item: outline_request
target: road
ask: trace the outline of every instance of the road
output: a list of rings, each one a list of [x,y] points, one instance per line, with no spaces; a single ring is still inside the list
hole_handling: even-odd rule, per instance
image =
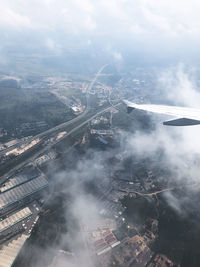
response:
[[[27,164],[33,161],[41,155],[45,153],[47,151],[53,146],[60,142],[65,138],[69,136],[73,133],[79,129],[84,126],[96,117],[114,108],[112,107],[114,106],[109,106],[100,111],[97,112],[89,118],[72,129],[62,138],[61,138],[55,142],[53,142],[45,147],[41,149],[25,160],[24,161],[13,168],[7,173],[1,177],[0,178],[0,183],[4,183],[9,177],[15,174],[17,170],[21,169],[23,167]],[[40,134],[34,137],[33,140],[36,138],[40,137],[40,138],[51,134],[56,131],[64,129],[71,124],[80,120],[87,114],[90,108],[89,102],[86,109],[80,116],[79,116],[74,119],[67,122],[59,125]],[[102,71],[107,65],[104,65],[98,72],[95,76],[95,77],[92,81],[88,87],[88,90],[91,90],[92,87],[96,81],[98,77]],[[119,105],[119,103],[115,105]]]
[[[123,191],[127,193],[134,193],[141,196],[145,197],[146,196],[157,196],[157,195],[168,191],[172,191],[178,189],[182,189],[189,186],[199,186],[199,184],[200,183],[196,182],[192,184],[188,184],[181,186],[176,186],[167,188],[160,190],[158,190],[154,192],[148,193],[144,193],[132,190],[126,189],[120,189],[120,191]]]
[[[10,176],[14,175],[16,171],[23,167],[27,164],[33,161],[41,155],[42,155],[47,152],[50,148],[54,146],[60,142],[65,138],[69,136],[73,133],[77,131],[79,129],[84,126],[96,117],[99,116],[99,115],[109,111],[110,110],[114,108],[112,107],[108,107],[98,112],[94,115],[69,131],[63,138],[61,138],[55,142],[52,143],[41,149],[32,156],[25,160],[20,164],[13,168],[7,173],[1,177],[0,178],[1,183],[5,182]],[[119,105],[118,103],[117,105]]]
[[[41,138],[51,134],[57,131],[61,130],[69,125],[78,121],[83,118],[87,114],[90,109],[89,94],[91,90],[96,82],[101,73],[107,65],[103,65],[96,74],[95,76],[89,85],[88,84],[86,95],[86,107],[82,114],[81,114],[75,118],[74,118],[71,120],[60,124],[35,136],[29,139],[28,143],[29,143],[38,138],[42,139]],[[5,154],[6,152],[10,151],[15,148],[16,148],[25,143],[24,141],[23,141],[7,149],[0,151],[0,156]]]

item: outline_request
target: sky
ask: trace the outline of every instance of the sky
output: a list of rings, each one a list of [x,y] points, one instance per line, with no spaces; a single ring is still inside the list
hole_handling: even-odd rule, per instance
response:
[[[112,0],[108,1],[104,0],[75,0],[71,1],[67,0],[12,0],[4,1],[0,0],[1,10],[0,24],[1,30],[10,30],[19,31],[23,30],[40,31],[54,31],[61,30],[67,34],[70,33],[76,34],[87,33],[101,36],[109,34],[124,35],[129,34],[134,35],[141,34],[160,35],[160,38],[164,37],[171,38],[198,38],[200,27],[199,11],[200,5],[199,1],[195,0],[188,1],[184,0],[167,1],[145,0]]]
[[[154,0],[71,0],[8,0],[6,1],[0,0],[1,11],[0,18],[0,31],[1,35],[0,40],[0,56],[7,49],[13,50],[17,49],[22,50],[30,49],[37,51],[42,48],[59,55],[67,48],[80,49],[83,47],[89,49],[92,47],[99,49],[103,47],[103,51],[110,53],[116,60],[121,61],[126,53],[127,49],[131,52],[147,55],[162,54],[161,60],[165,57],[164,52],[169,56],[173,58],[177,55],[184,60],[187,54],[194,59],[196,58],[195,54],[199,45],[200,22],[199,13],[200,3],[196,0],[187,1],[185,0],[171,0],[167,1],[163,0],[158,1]]]

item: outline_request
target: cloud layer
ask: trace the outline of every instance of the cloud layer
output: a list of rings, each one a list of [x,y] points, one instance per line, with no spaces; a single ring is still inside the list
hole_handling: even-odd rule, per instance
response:
[[[8,27],[30,28],[49,29],[54,30],[61,27],[67,31],[73,31],[78,32],[82,30],[92,31],[97,30],[100,34],[108,31],[112,29],[120,33],[141,33],[145,32],[158,33],[165,35],[174,36],[185,34],[190,35],[194,37],[198,37],[200,27],[200,20],[198,11],[200,7],[199,1],[193,0],[189,2],[185,0],[181,1],[179,0],[171,1],[141,0],[132,1],[130,0],[113,0],[107,1],[103,0],[97,1],[86,0],[82,1],[78,0],[71,1],[57,0],[45,0],[37,1],[30,0],[28,1],[22,0],[10,1],[1,1],[1,15],[0,24],[1,28]]]
[[[99,36],[111,35],[124,37],[128,34],[137,37],[141,35],[147,37],[153,34],[155,38],[195,38],[199,39],[200,27],[200,21],[198,11],[200,7],[200,3],[196,0],[186,1],[174,0],[165,1],[147,0],[112,0],[108,1],[102,0],[98,1],[86,0],[82,1],[78,0],[71,1],[67,0],[34,0],[19,0],[13,1],[9,0],[5,2],[1,0],[0,3],[1,7],[0,26],[0,30],[21,30],[25,29],[43,31],[56,31],[61,30],[66,33],[80,34],[84,33],[93,34]]]

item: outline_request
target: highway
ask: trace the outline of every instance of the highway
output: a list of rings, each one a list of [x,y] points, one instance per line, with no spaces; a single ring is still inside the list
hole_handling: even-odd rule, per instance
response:
[[[0,184],[4,183],[10,177],[16,173],[16,171],[20,169],[29,163],[33,161],[40,156],[47,152],[50,148],[54,146],[60,142],[65,138],[69,136],[73,133],[77,131],[79,129],[84,126],[96,117],[99,116],[99,115],[109,111],[109,110],[113,109],[113,105],[112,107],[110,106],[98,112],[94,115],[89,118],[68,132],[66,135],[55,142],[53,142],[50,144],[41,149],[35,153],[30,157],[25,160],[24,161],[13,168],[7,173],[4,175],[0,177]],[[119,104],[119,103],[115,105],[118,106]]]
[[[107,65],[103,65],[96,74],[95,76],[89,85],[88,84],[86,95],[86,107],[82,114],[81,114],[75,118],[74,118],[71,120],[60,124],[54,127],[39,134],[34,136],[28,140],[28,143],[29,143],[38,138],[42,139],[41,138],[51,134],[57,131],[61,130],[69,125],[78,121],[84,117],[88,112],[90,109],[89,94],[91,90],[96,82],[101,73]],[[27,143],[23,141],[18,143],[17,144],[10,147],[1,151],[0,152],[0,156],[5,154],[6,152],[10,151],[15,148],[16,148],[25,143]]]
[[[0,177],[0,183],[4,183],[9,177],[15,174],[17,170],[21,169],[23,167],[27,164],[33,161],[41,155],[43,154],[58,143],[62,141],[62,140],[78,130],[79,129],[84,126],[96,117],[114,108],[112,107],[114,106],[109,106],[100,111],[97,112],[93,115],[92,115],[87,119],[72,129],[62,138],[40,149],[36,152],[30,157],[29,157],[21,163],[12,168],[9,172],[4,175]],[[31,139],[33,140],[37,138],[41,138],[63,129],[75,122],[77,122],[83,118],[88,112],[90,108],[90,104],[88,102],[87,107],[83,113],[79,116],[67,122],[61,124],[38,135],[35,136]],[[88,90],[91,90],[98,77],[101,74],[102,70],[108,65],[104,65],[98,72],[88,87]],[[119,103],[115,105],[116,106],[120,105],[119,104]],[[89,93],[89,92],[90,91],[86,92]]]

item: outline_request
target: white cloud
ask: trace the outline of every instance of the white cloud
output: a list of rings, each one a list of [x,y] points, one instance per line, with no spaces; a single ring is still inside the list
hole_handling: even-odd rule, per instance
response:
[[[93,20],[91,16],[87,16],[84,22],[85,28],[89,30],[94,30],[96,28],[96,24],[94,20]]]
[[[200,130],[200,126],[176,127],[168,127],[162,125],[162,121],[167,120],[172,118],[166,117],[154,116],[150,113],[151,118],[155,120],[155,129],[150,132],[144,132],[138,131],[133,134],[127,133],[122,136],[122,146],[124,147],[124,151],[123,155],[126,157],[130,155],[140,158],[156,158],[159,165],[164,166],[169,170],[171,174],[167,179],[166,183],[169,182],[181,186],[185,184],[192,184],[195,180],[199,185],[199,176],[200,168],[199,164],[200,156],[200,141],[199,143]],[[174,103],[189,106],[199,106],[200,100],[200,95],[197,84],[197,76],[194,69],[189,69],[185,70],[184,66],[181,65],[176,68],[169,69],[163,73],[161,81],[158,85],[159,88],[162,83],[162,89],[161,94],[164,99],[170,98]],[[182,204],[172,193],[166,193],[165,196],[169,203],[177,212],[182,213]],[[185,188],[185,193],[192,196],[199,193],[199,187],[192,186],[191,188]]]
[[[122,61],[123,59],[122,54],[119,52],[114,51],[113,54],[114,59],[118,61]]]
[[[22,28],[32,28],[32,25],[30,20],[28,16],[24,15],[21,14],[14,10],[8,6],[4,5],[2,6],[1,4],[0,19],[0,27],[5,26],[9,28],[15,28],[13,29]]]
[[[1,9],[0,24],[1,27],[25,27],[32,27],[40,29],[62,29],[67,32],[74,31],[80,33],[83,31],[95,31],[96,34],[115,34],[122,35],[143,33],[160,34],[160,37],[165,36],[172,37],[187,36],[197,38],[200,31],[200,20],[198,11],[200,7],[199,1],[195,0],[188,1],[172,0],[167,1],[163,0],[137,0],[133,1],[127,0],[112,0],[108,1],[102,0],[97,1],[87,0],[82,1],[78,0],[71,1],[67,0],[34,0],[18,0],[14,1],[8,0],[7,2],[0,0]]]
[[[53,40],[54,39],[48,38],[46,41],[46,45],[49,50],[57,54],[60,54],[62,50],[62,47]]]
[[[200,23],[198,11],[200,7],[199,1],[195,0],[188,1],[184,0],[182,1],[178,0],[172,1],[173,0],[165,1],[147,0],[143,0],[143,6],[144,18],[147,19],[152,27],[163,30],[167,34],[173,34],[177,35],[182,34],[193,34],[197,33],[197,28],[199,33],[199,27]]]
[[[171,100],[174,104],[179,105],[200,108],[200,93],[198,90],[198,86],[196,82],[194,69],[190,69],[188,72],[184,71],[184,65],[180,64],[177,68],[172,68],[167,70],[162,73],[161,74],[159,80],[159,87],[163,89],[165,94],[167,98]]]

